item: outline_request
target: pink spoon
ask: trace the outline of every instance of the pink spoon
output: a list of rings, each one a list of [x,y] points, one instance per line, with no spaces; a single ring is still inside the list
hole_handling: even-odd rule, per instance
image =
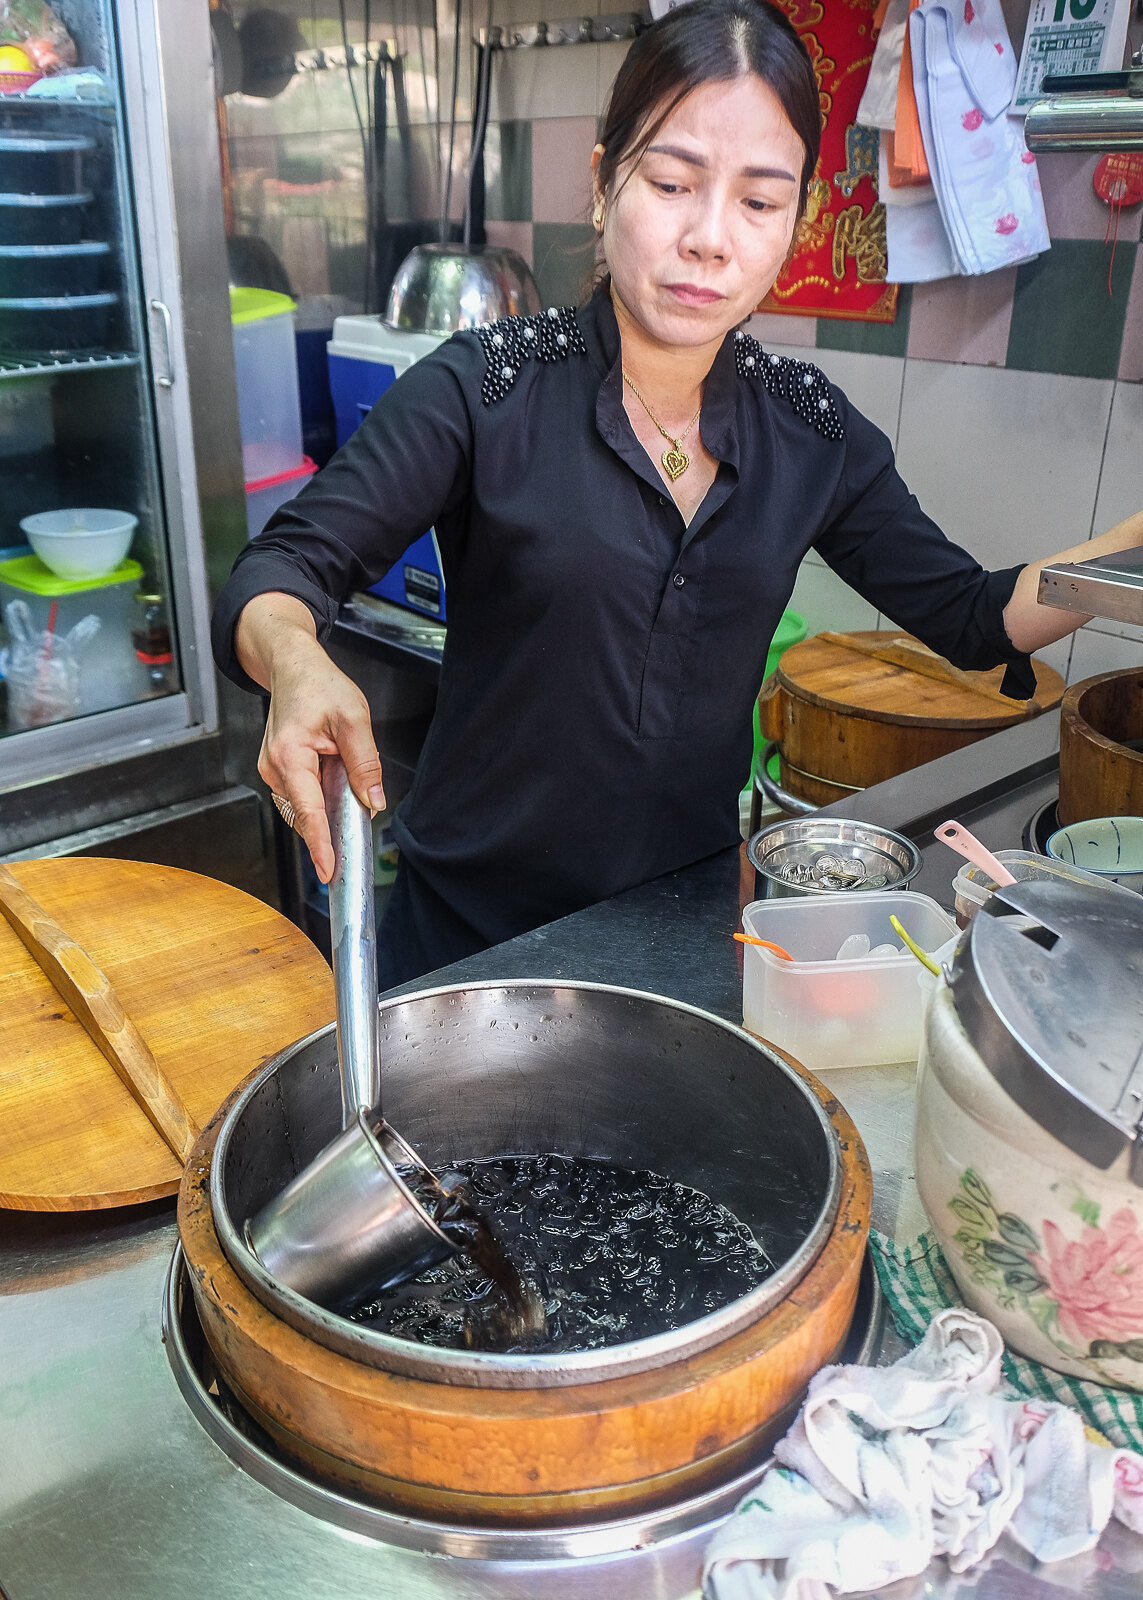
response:
[[[998,859],[968,830],[955,821],[946,821],[934,831],[934,837],[948,845],[964,858],[988,872],[998,886],[1008,886],[1017,881]]]

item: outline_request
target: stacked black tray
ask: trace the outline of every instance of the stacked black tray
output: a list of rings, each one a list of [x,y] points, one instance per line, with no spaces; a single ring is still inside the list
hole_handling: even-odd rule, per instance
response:
[[[109,243],[83,238],[92,195],[85,185],[85,167],[96,145],[89,135],[5,129],[0,129],[0,356],[36,357],[47,360],[98,349],[105,344],[109,322],[120,296],[108,287],[112,252]]]

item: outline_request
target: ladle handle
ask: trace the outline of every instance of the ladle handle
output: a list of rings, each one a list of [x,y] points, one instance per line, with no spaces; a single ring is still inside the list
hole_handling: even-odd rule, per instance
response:
[[[1017,880],[991,852],[968,830],[955,821],[950,820],[940,825],[935,831],[934,836],[973,864],[980,867],[991,875],[998,887],[1014,884]]]
[[[336,757],[322,757],[322,784],[336,864],[328,887],[337,1018],[337,1039],[344,1129],[354,1122],[359,1107],[380,1109],[380,1076],[372,818],[352,791],[342,760]]]

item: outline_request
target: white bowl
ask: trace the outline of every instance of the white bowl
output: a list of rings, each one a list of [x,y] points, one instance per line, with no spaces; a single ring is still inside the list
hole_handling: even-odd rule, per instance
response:
[[[69,581],[96,580],[113,571],[127,555],[138,519],[130,513],[108,509],[76,508],[40,513],[23,518],[20,524],[36,555],[57,577]]]
[[[1079,867],[1102,879],[1143,893],[1143,817],[1120,816],[1088,819],[1059,829],[1050,836],[1046,845],[1047,853],[1056,859]]]

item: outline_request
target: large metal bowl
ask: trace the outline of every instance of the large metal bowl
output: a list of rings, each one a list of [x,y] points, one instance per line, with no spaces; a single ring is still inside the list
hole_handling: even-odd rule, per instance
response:
[[[451,244],[427,244],[416,247],[403,262],[392,285],[384,321],[397,330],[444,334],[469,329],[509,316],[537,313],[542,309],[539,291],[526,261],[513,250],[489,248],[474,250]]]
[[[723,1308],[678,1329],[602,1350],[572,1354],[516,1356],[430,1348],[362,1327],[307,1301],[269,1275],[246,1246],[242,1226],[330,1141],[341,1128],[334,1028],[323,1029],[279,1055],[245,1088],[226,1115],[214,1153],[210,1181],[211,1216],[222,1248],[251,1292],[278,1316],[319,1343],[362,1363],[436,1382],[494,1388],[549,1387],[605,1380],[658,1367],[705,1351],[756,1322],[787,1296],[821,1252],[838,1213],[841,1173],[836,1133],[813,1092],[783,1060],[746,1032],[692,1007],[614,986],[523,982],[440,989],[383,1002],[380,1007],[383,1112],[428,1164],[439,1169],[457,1160],[549,1152],[608,1159],[635,1169],[653,1170],[707,1193],[752,1229],[778,1268],[765,1283]]]

